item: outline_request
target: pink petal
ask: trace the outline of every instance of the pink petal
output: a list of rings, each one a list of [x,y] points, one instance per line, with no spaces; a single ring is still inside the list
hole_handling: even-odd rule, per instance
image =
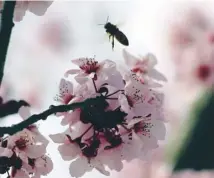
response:
[[[140,122],[146,119],[144,118],[146,117],[141,117],[139,118],[134,118],[129,121],[127,127],[130,128],[135,125],[135,124]]]
[[[151,105],[144,103],[138,103],[140,104],[135,104],[133,109],[132,110],[135,114],[137,116],[141,116],[145,117],[152,113],[154,111],[154,107],[151,106]]]
[[[163,81],[167,81],[167,79],[162,73],[155,69],[151,69],[153,70],[149,71],[148,75],[156,80]]]
[[[51,159],[49,159],[51,158],[47,156],[43,156],[43,157],[36,159],[35,164],[36,167],[38,172],[42,175],[46,175],[52,171],[53,169],[53,163]]]
[[[29,117],[31,116],[30,110],[29,107],[22,106],[19,110],[18,112],[21,117],[25,120]]]
[[[63,95],[68,94],[72,94],[73,92],[73,84],[71,82],[64,79],[61,79],[59,89],[60,87],[60,94]]]
[[[58,143],[64,143],[66,139],[66,137],[64,133],[60,133],[56,134],[50,134],[49,136],[52,140],[53,142]]]
[[[14,17],[14,21],[19,22],[22,20],[25,15],[26,11],[28,7],[28,2],[24,1],[18,1],[15,7]]]
[[[76,69],[73,69],[66,71],[67,72],[63,75],[66,77],[70,76],[69,75],[77,74],[82,70]]]
[[[80,84],[83,84],[87,82],[88,80],[88,78],[87,77],[79,76],[75,76],[74,78],[76,81],[77,82]]]
[[[59,152],[62,158],[62,159],[66,161],[71,160],[77,157],[78,155],[81,151],[78,147],[79,146],[74,144],[76,143],[72,144],[64,144],[59,146],[58,149]]]
[[[113,71],[111,70],[116,69],[116,63],[113,61],[106,59],[108,60],[104,60],[104,61],[100,63],[100,65],[102,68],[102,70],[109,70],[113,72]]]
[[[39,173],[35,173],[31,178],[41,178],[41,175]]]
[[[19,171],[18,169],[14,177],[12,178],[30,178],[28,174],[24,171],[21,169]],[[12,177],[12,176],[11,175],[11,177]]]
[[[32,145],[28,146],[25,150],[25,151],[28,157],[33,158],[37,158],[45,154],[46,153],[46,149],[45,145]]]
[[[166,135],[166,128],[163,122],[158,120],[154,120],[153,125],[154,125],[151,129],[151,131],[152,135],[158,139],[159,140],[164,140]]]
[[[12,157],[11,156],[13,155],[13,151],[7,148],[0,147],[0,156]]]
[[[130,111],[130,107],[127,100],[126,96],[124,94],[120,94],[118,98],[119,102],[121,106],[121,109],[126,112],[128,113]]]
[[[88,59],[86,58],[82,58],[84,57],[76,59],[71,60],[72,63],[79,66],[79,67],[87,63]]]
[[[70,165],[69,169],[70,173],[71,176],[74,177],[78,178],[83,176],[86,172],[88,172],[92,170],[92,167],[89,166],[88,161],[84,158],[78,158],[77,160],[73,161]],[[81,169],[80,167],[81,164]]]
[[[21,152],[18,153],[19,157],[24,163],[28,163],[28,157],[26,153],[26,152],[21,151]]]
[[[101,161],[95,158],[96,159],[91,159],[90,164],[90,165],[100,172],[101,173],[106,176],[109,176],[110,174],[110,172],[108,171],[106,171],[105,167],[101,162]]]
[[[134,65],[138,62],[136,61],[139,61],[139,59],[135,57],[128,52],[124,49],[123,50],[123,57],[127,66],[131,68],[134,66],[136,66]]]
[[[144,58],[145,62],[147,62],[147,65],[149,69],[153,68],[157,63],[157,59],[155,55],[151,53],[148,53]]]
[[[40,16],[44,15],[47,10],[53,2],[54,1],[29,1],[28,6],[28,10],[36,15]]]
[[[141,139],[143,142],[143,150],[146,151],[151,151],[149,150],[154,149],[158,147],[157,140],[154,136],[151,135],[150,137],[141,135],[138,134],[138,135]]]

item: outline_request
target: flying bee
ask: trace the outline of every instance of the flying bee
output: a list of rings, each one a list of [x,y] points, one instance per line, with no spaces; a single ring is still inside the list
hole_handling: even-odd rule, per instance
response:
[[[114,48],[114,39],[115,37],[118,41],[119,42],[124,45],[127,46],[129,45],[129,42],[125,34],[119,30],[120,29],[116,27],[118,26],[112,24],[109,22],[108,21],[109,17],[108,16],[106,24],[98,24],[100,25],[104,25],[105,30],[106,28],[106,33],[110,34],[109,35],[109,39],[110,41],[112,37],[112,51]]]

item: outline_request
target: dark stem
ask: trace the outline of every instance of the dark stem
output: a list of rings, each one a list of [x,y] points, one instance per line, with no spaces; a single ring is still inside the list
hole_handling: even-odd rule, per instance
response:
[[[95,90],[96,93],[98,93],[98,92],[94,79],[92,79]]]
[[[68,105],[50,106],[51,107],[47,110],[39,114],[35,114],[31,116],[27,119],[17,124],[13,125],[9,127],[0,127],[0,137],[5,135],[6,134],[12,135],[18,132],[24,130],[22,129],[26,128],[40,120],[46,120],[48,116],[60,112],[65,112],[79,108],[83,108],[82,109],[86,107],[87,108],[95,103],[99,103],[101,102],[99,101],[104,99],[101,97],[98,97],[94,98],[90,98],[85,100],[85,101],[77,103],[72,103]]]
[[[11,34],[13,26],[14,26],[13,20],[13,16],[16,3],[16,1],[4,1],[4,6],[2,14],[1,26],[0,35],[0,86],[1,84],[4,73],[4,69],[6,58],[7,53],[10,39]]]
[[[12,114],[14,114],[18,112],[20,107],[25,106],[30,106],[26,101],[22,100],[18,101],[14,100],[10,100],[8,101],[3,103],[3,98],[1,103],[0,101],[0,118],[2,118],[6,116],[8,116]],[[0,98],[1,100],[1,96]]]
[[[4,136],[2,135],[7,134],[12,135],[18,132],[23,130],[24,129],[40,120],[44,120],[49,116],[58,112],[64,112],[76,109],[77,108],[83,107],[84,105],[87,100],[85,102],[75,103],[73,103],[69,105],[51,106],[50,109],[49,109],[45,111],[40,114],[35,114],[31,116],[27,119],[17,124],[13,125],[10,127],[0,127],[0,136]]]

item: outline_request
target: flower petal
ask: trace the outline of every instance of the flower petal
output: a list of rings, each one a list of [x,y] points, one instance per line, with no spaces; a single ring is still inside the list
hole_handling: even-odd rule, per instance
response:
[[[51,158],[47,156],[43,156],[40,158],[36,159],[35,164],[36,168],[37,166],[37,171],[42,175],[46,175],[52,171],[53,167],[53,163],[51,159],[49,159]]]
[[[75,76],[74,78],[76,81],[77,82],[80,84],[83,84],[87,82],[88,81],[88,77],[79,76]]]
[[[29,1],[28,6],[28,10],[36,15],[40,16],[44,15],[47,10],[53,2],[54,1]]]
[[[19,109],[19,111],[18,112],[21,117],[25,120],[29,117],[31,116],[31,115],[29,107],[23,106]]]
[[[70,173],[71,176],[74,177],[78,178],[83,176],[86,172],[88,172],[92,170],[92,167],[89,166],[88,161],[84,158],[78,158],[77,160],[73,161],[70,165],[69,169]],[[81,165],[81,169],[80,167]]]
[[[20,169],[18,171],[17,169],[14,177],[10,176],[13,178],[31,178],[29,176],[24,170]]]
[[[159,140],[164,140],[165,138],[166,132],[166,128],[163,122],[163,121],[158,120],[154,120],[153,123],[154,126],[151,128],[151,132],[153,136],[157,138]]]
[[[162,73],[155,69],[152,69],[152,70],[148,72],[148,75],[156,80],[163,81],[167,81],[167,79]]]
[[[77,74],[82,70],[76,69],[72,69],[67,71],[66,71],[64,75],[66,77],[68,77],[70,75]]]
[[[60,87],[60,94],[64,96],[64,95],[68,94],[72,94],[73,92],[73,85],[70,81],[63,79],[61,79],[59,89]]]
[[[157,63],[157,59],[155,55],[151,53],[147,53],[147,54],[144,58],[145,62],[146,62],[149,69],[153,68]]]
[[[53,142],[58,143],[64,143],[66,139],[66,137],[64,133],[60,133],[56,134],[50,134],[49,136],[52,140]]]
[[[138,60],[139,62],[139,59],[132,55],[124,49],[123,50],[123,57],[127,66],[132,67],[137,63]]]
[[[13,151],[7,148],[0,147],[0,156],[12,157],[11,156],[13,155]]]
[[[25,150],[26,153],[29,158],[37,158],[45,154],[46,150],[46,149],[45,145],[32,145],[28,146]]]
[[[59,152],[63,160],[67,161],[70,160],[74,159],[81,151],[75,143],[74,144],[70,143],[72,144],[64,144],[59,146],[58,149]]]

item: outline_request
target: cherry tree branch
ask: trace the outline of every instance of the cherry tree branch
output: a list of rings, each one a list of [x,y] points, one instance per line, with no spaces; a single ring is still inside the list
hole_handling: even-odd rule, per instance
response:
[[[14,26],[13,19],[14,10],[15,10],[16,1],[5,1],[4,4],[4,8],[3,8],[1,24],[0,37],[0,84],[1,84],[4,73],[4,69],[6,58],[7,53],[10,39],[11,34],[13,26]]]
[[[46,120],[48,116],[49,116],[58,112],[65,112],[79,108],[83,107],[87,101],[87,99],[85,102],[75,103],[73,103],[69,105],[65,105],[53,106],[53,105],[47,110],[39,114],[35,114],[31,116],[27,119],[17,124],[13,125],[10,127],[0,127],[0,136],[4,136],[2,135],[6,134],[12,135],[18,132],[24,130],[22,129],[26,128],[31,125],[39,121],[40,120]]]
[[[15,100],[10,100],[4,103],[2,102],[0,102],[0,118],[13,114],[17,113],[20,107],[23,106],[30,106],[26,101],[22,100],[17,101]],[[1,100],[1,96],[0,98]]]

